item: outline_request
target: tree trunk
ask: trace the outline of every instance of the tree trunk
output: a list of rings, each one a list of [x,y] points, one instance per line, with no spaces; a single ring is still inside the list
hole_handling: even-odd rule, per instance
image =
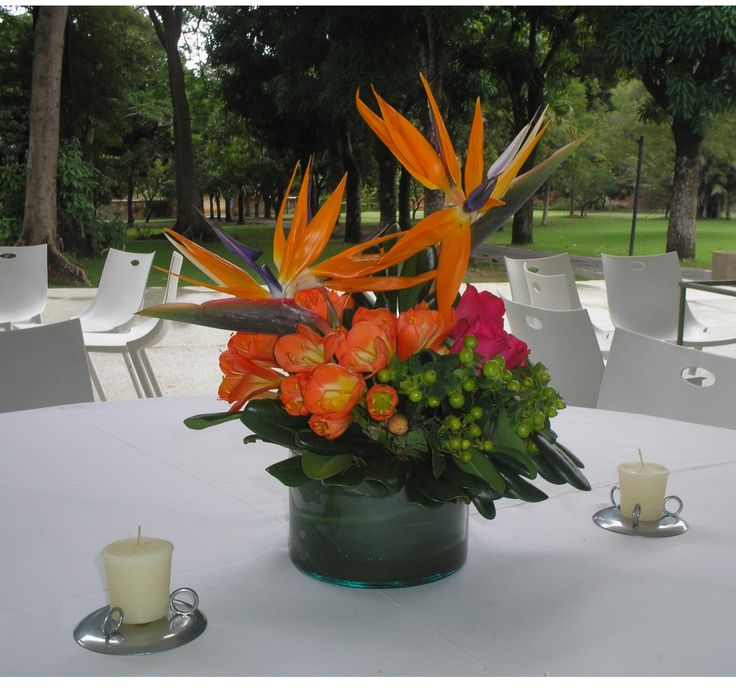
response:
[[[378,142],[375,148],[379,174],[379,185],[378,189],[380,216],[380,227],[389,227],[396,223],[397,206],[396,201],[396,173],[397,165],[396,160],[384,144]]]
[[[230,194],[225,194],[225,222],[232,222],[232,199]]]
[[[189,107],[185,88],[184,73],[180,55],[178,51],[178,42],[181,35],[183,19],[183,6],[149,6],[148,11],[158,37],[166,52],[170,92],[172,102],[177,199],[177,219],[174,228],[181,233],[189,232],[193,237],[201,240],[208,232],[206,224],[199,215],[200,196],[194,170],[194,158]]]
[[[672,125],[672,130],[675,142],[675,167],[673,179],[671,210],[668,226],[666,250],[677,252],[680,259],[685,260],[695,259],[696,235],[697,199],[700,170],[699,152],[702,136],[694,133],[688,123],[675,119]]]
[[[22,230],[17,245],[34,245],[46,243],[48,247],[49,280],[53,282],[90,285],[85,271],[69,262],[59,251],[57,245],[57,180],[60,116],[60,91],[64,36],[68,7],[56,6],[41,6],[38,11],[38,17],[34,31],[34,55],[32,73],[29,140],[27,162],[24,212]]]
[[[273,195],[269,193],[264,193],[263,195],[264,211],[263,215],[264,219],[269,219],[272,217],[273,199]]]
[[[215,192],[215,196],[217,215],[217,219],[219,223],[221,220],[221,195],[219,190]]]
[[[411,192],[411,176],[402,166],[399,179],[399,223],[401,231],[409,229],[412,225]]]
[[[208,192],[209,206],[209,218],[210,220],[214,220],[214,203],[213,194],[212,192]]]
[[[343,166],[348,175],[346,185],[346,198],[345,243],[359,243],[362,237],[361,214],[361,178],[360,171],[354,156],[350,134],[347,126],[343,125],[341,129],[338,147]]]
[[[547,181],[545,185],[543,214],[541,222],[541,226],[546,226],[548,222],[548,214],[550,202],[551,188],[549,181]]]
[[[238,217],[237,224],[240,225],[244,224],[245,208],[246,202],[245,191],[243,187],[239,187],[237,198],[238,213]]]
[[[244,191],[244,217],[251,217],[251,206],[252,194],[248,194],[248,193]]]
[[[135,221],[134,214],[133,206],[134,190],[134,177],[132,173],[129,172],[127,182],[127,226],[133,226]]]

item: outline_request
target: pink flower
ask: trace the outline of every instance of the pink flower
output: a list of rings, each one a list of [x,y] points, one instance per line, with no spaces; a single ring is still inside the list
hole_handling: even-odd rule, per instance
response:
[[[451,351],[458,352],[463,346],[463,341],[466,336],[473,335],[479,340],[476,351],[484,360],[500,354],[504,359],[508,368],[513,368],[523,363],[529,352],[526,344],[503,329],[503,319],[505,308],[502,299],[488,292],[480,292],[472,285],[468,284],[456,308],[457,321],[451,335],[455,341]]]

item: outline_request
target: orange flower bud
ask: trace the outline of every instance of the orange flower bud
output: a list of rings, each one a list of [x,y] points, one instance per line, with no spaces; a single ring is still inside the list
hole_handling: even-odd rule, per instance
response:
[[[407,433],[409,426],[407,417],[403,413],[395,412],[389,419],[387,425],[388,431],[394,435],[401,436]]]
[[[294,416],[303,416],[310,415],[304,404],[302,389],[302,384],[307,383],[308,375],[303,373],[302,374],[290,375],[282,380],[280,388],[279,398],[286,412]]]
[[[350,412],[343,416],[334,417],[316,414],[311,416],[308,423],[313,432],[318,435],[327,439],[335,439],[344,433],[350,425],[352,421],[352,413]]]
[[[426,303],[422,302],[413,308],[399,315],[397,339],[399,360],[404,360],[416,353],[425,349],[437,349],[442,345],[455,324],[455,317],[453,312],[445,314],[429,309]]]
[[[277,388],[283,377],[280,373],[253,362],[237,353],[227,350],[220,355],[220,366],[224,376],[219,388],[219,398],[231,403],[231,412],[237,411],[249,400],[255,398],[269,398],[274,397],[275,393],[271,391]]]
[[[383,421],[391,417],[399,401],[397,391],[389,385],[377,384],[370,389],[367,393],[365,399],[367,411],[372,419],[379,421]]]
[[[231,352],[237,353],[251,361],[256,362],[264,363],[272,366],[277,364],[274,355],[274,347],[278,338],[276,335],[245,332],[238,332],[231,337],[228,342],[227,347]]]

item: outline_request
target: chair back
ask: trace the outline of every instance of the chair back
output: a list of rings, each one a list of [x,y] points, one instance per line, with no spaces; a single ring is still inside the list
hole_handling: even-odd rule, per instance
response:
[[[662,254],[643,256],[618,256],[601,254],[610,317],[615,327],[635,332],[657,339],[674,341],[676,339],[680,293],[679,283],[682,277],[676,251]],[[686,305],[685,320],[685,340],[688,332],[698,328],[698,322]]]
[[[598,408],[638,413],[736,429],[736,415],[733,404],[733,391],[736,387],[736,359],[679,346],[622,329],[616,329],[614,334],[597,404]]]
[[[48,288],[47,253],[48,248],[46,244],[30,246],[0,246],[0,326],[8,324],[11,329],[14,321],[25,321],[36,319],[40,322],[40,316],[46,304]]]
[[[517,303],[504,299],[511,332],[518,338],[526,342],[530,350],[530,360],[544,363],[550,373],[551,383],[570,405],[589,407],[595,407],[603,374],[604,364],[592,323],[586,310],[550,310]]]
[[[133,328],[130,345],[137,347],[151,346],[162,340],[172,322],[166,319],[148,319],[144,323]],[[171,257],[168,276],[163,299],[164,304],[176,302],[179,282],[179,277],[183,261],[183,255],[174,250]]]
[[[574,280],[570,274],[544,274],[527,270],[525,262],[525,276],[531,305],[537,307],[558,310],[580,310],[582,307]]]
[[[0,412],[14,411],[81,402],[94,401],[83,337],[79,319],[67,321],[25,329],[0,332]]]
[[[527,258],[515,259],[504,256],[508,278],[513,300],[518,303],[531,304],[525,273],[530,267],[532,271],[545,275],[568,274],[574,284],[574,275],[569,254],[563,253],[539,258]]]
[[[83,330],[87,332],[104,332],[123,328],[133,319],[135,312],[139,310],[143,302],[146,285],[155,253],[134,253],[110,248],[106,258],[96,295],[90,307],[78,316]]]

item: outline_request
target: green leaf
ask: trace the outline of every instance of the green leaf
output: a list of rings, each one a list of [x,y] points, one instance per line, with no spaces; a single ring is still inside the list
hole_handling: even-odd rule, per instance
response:
[[[218,413],[201,414],[189,417],[183,421],[186,427],[197,430],[203,429],[224,423],[231,420],[240,419],[240,413],[220,412]]]
[[[405,483],[406,479],[406,469],[404,464],[396,458],[392,458],[387,460],[374,460],[369,463],[364,472],[364,479],[369,482],[377,483],[384,486],[389,494],[393,494],[401,490]]]
[[[500,495],[505,494],[506,484],[503,478],[490,459],[479,451],[475,449],[471,449],[473,457],[469,463],[464,463],[455,461],[455,465],[463,471],[469,474],[480,478],[486,482],[492,489]]]
[[[146,308],[136,313],[140,315],[228,330],[281,335],[293,333],[299,324],[318,326],[326,324],[316,314],[288,299],[270,299],[246,300],[226,298],[206,302],[202,304],[180,303],[162,304]]]
[[[454,501],[460,499],[466,502],[469,501],[468,497],[462,489],[448,481],[432,478],[420,472],[413,472],[410,479],[415,486],[429,498],[434,501],[445,502]]]
[[[354,459],[352,454],[339,454],[328,456],[306,451],[302,454],[301,466],[304,474],[310,478],[316,480],[323,480],[336,475],[353,465]]]
[[[544,434],[536,433],[535,440],[543,455],[558,475],[571,485],[581,490],[590,491],[591,487],[587,479],[572,459],[554,443],[549,440]]]
[[[266,441],[295,450],[298,449],[294,436],[297,431],[305,428],[306,422],[303,417],[292,416],[285,412],[279,401],[272,399],[251,400],[241,413],[240,417],[243,424]]]
[[[519,476],[512,472],[501,468],[501,473],[509,485],[506,495],[513,498],[517,498],[529,502],[539,502],[547,499],[548,497],[545,493]]]
[[[329,478],[324,479],[324,483],[328,485],[335,485],[347,487],[354,487],[360,485],[364,479],[363,471],[360,467],[353,465],[343,472]]]
[[[476,496],[472,496],[471,500],[480,515],[484,518],[491,520],[495,518],[496,512],[494,500]]]
[[[304,473],[301,467],[301,457],[297,456],[293,456],[285,460],[272,465],[266,468],[266,471],[285,485],[289,487],[297,487],[307,483],[311,480]]]

